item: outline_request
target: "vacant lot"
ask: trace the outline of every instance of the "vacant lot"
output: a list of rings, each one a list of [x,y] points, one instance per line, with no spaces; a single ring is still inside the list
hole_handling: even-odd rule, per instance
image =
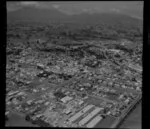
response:
[[[141,118],[142,120],[141,115],[141,102],[132,113],[131,111],[131,113],[126,119],[123,123],[120,128],[136,129],[141,129]]]
[[[103,101],[103,100],[90,97],[86,99],[85,102],[91,104],[95,105],[96,106],[100,106],[100,105]]]
[[[36,127],[38,126],[34,125],[31,123],[25,120],[24,117],[22,117],[16,114],[12,113],[10,117],[9,116],[9,120],[10,121],[6,122],[6,126],[10,126],[21,127]]]
[[[111,117],[107,116],[109,117],[107,117],[98,123],[95,127],[96,128],[110,128],[113,123],[115,122],[115,118]]]

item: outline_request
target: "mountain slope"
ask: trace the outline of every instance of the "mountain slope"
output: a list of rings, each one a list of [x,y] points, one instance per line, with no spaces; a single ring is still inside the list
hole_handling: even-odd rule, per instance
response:
[[[135,18],[129,17],[131,16],[121,14],[113,13],[93,13],[95,14],[84,13],[73,15],[68,15],[61,12],[56,9],[39,9],[28,7],[24,8],[23,8],[17,11],[12,12],[8,12],[7,15],[7,20],[8,22],[13,21],[24,21],[47,22],[47,23],[51,21],[66,22],[71,22],[85,24],[89,24],[106,23],[111,23],[111,24],[115,23],[119,23],[135,25],[138,26],[136,25],[142,24],[142,20],[140,20]]]

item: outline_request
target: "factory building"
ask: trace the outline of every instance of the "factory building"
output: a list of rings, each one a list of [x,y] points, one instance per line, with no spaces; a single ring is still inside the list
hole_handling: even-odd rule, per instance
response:
[[[93,105],[89,105],[87,106],[73,116],[69,119],[69,122],[74,122],[76,120],[85,113],[89,110],[95,106]]]
[[[97,116],[90,121],[86,126],[88,128],[93,128],[96,124],[102,120],[102,117],[99,115]]]
[[[79,122],[80,127],[81,126],[88,122],[89,120],[102,110],[104,109],[102,108],[98,108],[100,107],[97,108],[94,110],[84,118]]]

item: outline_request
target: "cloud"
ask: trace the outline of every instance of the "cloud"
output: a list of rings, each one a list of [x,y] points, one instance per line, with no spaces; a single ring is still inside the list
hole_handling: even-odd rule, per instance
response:
[[[89,10],[85,8],[83,8],[82,11],[84,12],[88,12]]]
[[[132,17],[138,19],[143,20],[143,17],[138,16],[134,15],[129,15]]]
[[[128,9],[128,6],[124,5],[123,4],[122,9]]]
[[[7,11],[10,12],[18,10],[22,8],[23,7],[18,6],[18,4],[17,3],[13,3],[7,2]]]
[[[39,6],[39,3],[37,2],[32,2],[34,1],[30,2],[20,2],[20,5],[25,6]]]
[[[101,13],[105,11],[103,10],[105,9],[96,7],[94,8],[84,8],[81,10],[81,14],[82,12],[91,14],[95,13],[99,13],[97,12]]]
[[[115,8],[111,8],[113,9],[109,10],[117,13],[120,13],[121,12],[120,9]]]
[[[57,9],[60,8],[60,5],[56,4],[53,4],[52,6]]]
[[[141,16],[142,11],[143,7],[143,2],[136,3],[134,2],[89,2],[83,3],[85,2],[45,2],[39,1],[41,2],[33,1],[23,1],[21,2],[7,2],[7,11],[9,12],[18,10],[29,6],[34,8],[43,9],[57,9],[57,10],[69,15],[84,13],[91,13],[91,14],[96,12],[100,13],[105,12],[107,12],[124,13],[125,14],[137,16]]]
[[[9,12],[16,11],[23,8],[23,7],[30,6],[35,7],[39,7],[40,3],[39,5],[39,2],[7,2],[7,11]]]
[[[10,12],[11,12],[21,9],[20,7],[14,7],[16,8],[12,7],[7,7],[7,11]]]

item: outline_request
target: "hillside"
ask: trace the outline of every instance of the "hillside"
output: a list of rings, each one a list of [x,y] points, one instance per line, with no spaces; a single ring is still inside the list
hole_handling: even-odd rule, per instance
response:
[[[60,22],[70,22],[74,23],[89,24],[107,23],[112,24],[116,23],[120,24],[125,24],[129,25],[136,26],[143,23],[142,22],[142,21],[138,19],[130,17],[131,16],[121,14],[113,13],[93,13],[95,14],[84,13],[73,15],[68,15],[61,12],[56,9],[39,9],[28,7],[26,7],[14,12],[8,12],[7,15],[7,20],[8,22],[15,21],[31,21],[42,22],[47,23],[52,21],[55,22],[55,21]]]

